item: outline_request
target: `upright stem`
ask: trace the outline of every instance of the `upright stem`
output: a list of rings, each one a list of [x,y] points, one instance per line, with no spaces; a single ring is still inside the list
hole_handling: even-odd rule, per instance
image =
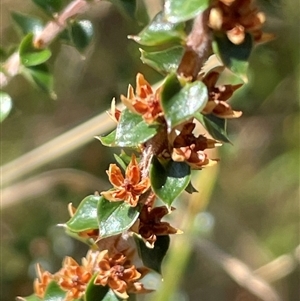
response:
[[[209,9],[199,14],[195,19],[192,30],[188,36],[186,41],[185,52],[177,70],[178,75],[195,80],[203,65],[208,58],[212,52],[212,34],[211,30],[208,26]]]

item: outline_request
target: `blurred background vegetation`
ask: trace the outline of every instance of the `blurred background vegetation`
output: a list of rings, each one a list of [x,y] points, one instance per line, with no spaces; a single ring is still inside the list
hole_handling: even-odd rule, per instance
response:
[[[174,295],[167,300],[178,301],[250,301],[271,299],[261,299],[244,287],[245,282],[238,283],[222,265],[222,260],[210,250],[229,254],[247,265],[254,273],[267,281],[282,300],[291,301],[299,300],[300,273],[299,268],[299,126],[299,43],[299,2],[291,0],[260,0],[259,3],[267,15],[266,31],[274,32],[277,38],[273,41],[257,47],[251,57],[249,75],[250,80],[233,99],[233,107],[245,113],[239,120],[229,122],[229,132],[233,145],[224,145],[219,149],[220,164],[214,172],[203,170],[199,179],[195,177],[195,184],[201,193],[188,200],[188,196],[177,202],[178,215],[174,214],[173,223],[184,230],[188,236],[190,231],[182,221],[182,208],[201,196],[202,189],[207,192],[200,201],[194,223],[189,225],[194,231],[189,240],[190,250],[184,269],[175,273],[183,273]],[[128,83],[134,84],[136,72],[142,72],[151,83],[157,82],[162,77],[139,61],[138,45],[126,38],[128,34],[138,33],[143,25],[122,15],[115,7],[101,2],[88,11],[84,16],[92,21],[95,27],[95,37],[84,58],[72,47],[56,42],[51,45],[54,54],[50,64],[55,76],[56,101],[30,86],[20,75],[14,78],[6,89],[14,100],[13,111],[1,126],[1,165],[5,164],[108,109],[112,98],[126,93]],[[25,296],[32,293],[32,282],[35,277],[34,264],[40,262],[44,268],[54,272],[59,269],[64,256],[70,255],[79,260],[87,250],[86,246],[69,238],[58,225],[68,220],[67,205],[71,201],[76,207],[82,199],[96,190],[100,191],[108,187],[105,170],[113,159],[113,149],[103,147],[100,142],[92,138],[89,143],[42,167],[18,181],[19,201],[5,206],[1,209],[1,274],[1,301],[12,301],[17,296]],[[9,16],[11,10],[43,16],[41,12],[29,1],[1,0],[1,46],[6,47],[18,42],[19,38]],[[23,195],[27,181],[35,177],[31,192]],[[159,2],[152,0],[148,8],[152,14],[157,10]],[[178,247],[174,256],[180,260],[182,253]],[[204,246],[207,241],[211,242],[210,249]],[[171,237],[174,244],[180,237]]]

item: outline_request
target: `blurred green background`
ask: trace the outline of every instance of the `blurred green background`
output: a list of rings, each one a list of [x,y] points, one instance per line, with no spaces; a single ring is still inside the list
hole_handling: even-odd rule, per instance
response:
[[[196,184],[199,189],[206,184],[206,175],[215,177],[215,183],[209,192],[210,198],[204,212],[198,214],[193,225],[197,229],[191,241],[191,252],[175,294],[164,301],[250,301],[271,299],[260,299],[235,281],[221,266],[220,262],[201,245],[201,241],[211,241],[213,247],[239,259],[269,283],[281,299],[287,301],[299,300],[300,275],[299,268],[299,127],[299,43],[299,5],[298,1],[262,0],[258,2],[267,16],[266,31],[275,33],[277,38],[273,41],[257,47],[251,57],[249,74],[250,82],[237,93],[232,101],[233,107],[244,112],[240,119],[229,122],[229,134],[234,145],[222,145],[218,155],[221,159],[218,171],[211,175],[208,170],[201,171],[202,182]],[[95,37],[84,58],[71,47],[57,42],[51,45],[54,54],[50,64],[55,76],[56,100],[33,88],[20,76],[15,77],[5,89],[14,99],[14,106],[10,115],[1,126],[1,166],[108,109],[112,98],[126,93],[128,83],[134,84],[136,72],[142,72],[151,83],[157,82],[162,77],[139,61],[139,46],[125,37],[129,34],[138,33],[143,26],[126,17],[110,4],[98,3],[83,15],[94,23]],[[1,272],[0,293],[2,301],[14,300],[15,296],[25,296],[32,293],[32,282],[35,277],[34,264],[39,261],[44,268],[54,272],[59,269],[63,256],[70,255],[79,260],[88,249],[82,244],[66,236],[63,229],[55,226],[68,220],[67,205],[71,201],[76,207],[85,196],[108,187],[105,170],[113,159],[113,150],[103,147],[98,140],[92,139],[85,145],[35,171],[18,181],[19,202],[1,208]],[[11,9],[44,17],[30,1],[1,0],[1,46],[6,47],[18,42],[19,38],[9,16]],[[159,1],[146,1],[151,15],[159,8]],[[24,183],[33,177],[37,179],[28,194]],[[173,223],[180,227],[182,216],[174,214]],[[177,206],[181,208],[187,205],[185,201]],[[180,247],[176,256],[181,257]],[[179,238],[172,237],[173,242]]]

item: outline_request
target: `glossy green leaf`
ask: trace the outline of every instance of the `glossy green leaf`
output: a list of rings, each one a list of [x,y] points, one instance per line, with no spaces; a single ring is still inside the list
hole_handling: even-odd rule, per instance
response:
[[[168,235],[163,235],[165,236],[157,236],[157,239],[155,243],[154,248],[148,248],[143,240],[137,237],[135,237],[135,239],[137,246],[138,251],[144,265],[149,268],[161,274],[161,268],[162,262],[168,250],[170,242],[170,239]]]
[[[86,289],[84,299],[86,301],[90,301],[103,300],[105,299],[103,299],[108,292],[109,288],[108,286],[96,285],[95,286],[94,281],[97,276],[97,274],[95,274],[91,279],[88,284]]]
[[[174,73],[172,73],[165,79],[161,93],[161,98],[166,100],[169,99],[170,99],[178,93],[182,88],[182,86],[179,81],[176,74]]]
[[[169,22],[175,23],[182,22],[189,20],[195,17],[201,12],[205,10],[208,6],[209,1],[207,0],[166,0],[164,6],[164,10],[166,18]]]
[[[28,33],[32,33],[35,35],[39,34],[43,29],[44,27],[43,22],[39,19],[35,17],[33,17],[29,15],[22,14],[18,12],[12,12],[11,14],[12,18],[21,30],[24,35],[27,35]]]
[[[22,64],[27,67],[39,65],[47,61],[51,56],[51,51],[48,49],[36,49],[33,45],[33,33],[29,33],[29,34],[25,36],[21,42],[19,49],[19,53],[21,61]]]
[[[73,43],[77,50],[81,52],[85,50],[86,48],[90,43],[93,37],[94,33],[93,27],[92,23],[88,20],[82,20],[78,21],[72,21],[71,25],[69,30],[71,39]]]
[[[253,48],[253,41],[252,36],[248,33],[246,33],[245,39],[243,43],[238,45],[233,44],[227,37],[226,35],[215,35],[214,51],[216,52],[226,67],[228,67],[233,73],[237,75],[245,82],[247,82],[247,76],[248,62],[251,52]]]
[[[96,138],[105,146],[110,147],[112,147],[116,146],[115,140],[116,138],[116,130],[113,131],[107,135],[105,136],[98,136],[94,138]]]
[[[145,51],[141,49],[140,48],[141,54],[141,58],[142,62],[148,65],[159,72],[163,73],[161,74],[175,73],[181,60],[184,50],[185,49],[181,46],[176,46],[162,51],[150,52]]]
[[[174,24],[165,20],[162,12],[158,13],[148,26],[147,26],[137,35],[128,37],[142,45],[149,46],[154,46],[163,44],[169,42],[178,42],[182,41],[185,37],[184,28],[184,24]]]
[[[49,283],[45,292],[45,295],[43,301],[64,301],[66,296],[66,291],[62,290],[58,284],[54,281],[53,281]]]
[[[98,218],[100,235],[102,238],[111,236],[119,234],[129,229],[134,223],[138,217],[139,213],[139,207],[130,207],[130,205],[122,201],[118,202],[110,202],[104,198],[102,196],[98,204]]]
[[[75,232],[79,232],[91,229],[98,229],[97,210],[98,204],[100,201],[101,196],[97,196],[91,195],[82,200],[76,211],[74,215],[66,224],[67,228],[71,231]]]
[[[32,0],[35,4],[44,10],[47,14],[52,15],[55,13],[60,11],[64,7],[65,1],[61,0]]]
[[[12,100],[10,96],[6,93],[2,91],[0,91],[0,122],[2,122],[9,114],[12,108]]]
[[[123,11],[127,13],[131,18],[135,18],[135,14],[137,9],[137,5],[136,0],[108,0],[118,7]]]
[[[219,141],[231,143],[228,137],[227,132],[227,120],[222,118],[220,118],[212,114],[206,115],[204,115],[200,113],[199,113],[195,116],[197,120],[201,122],[201,123],[207,130],[212,137]]]
[[[150,125],[146,123],[140,115],[133,113],[127,109],[122,111],[120,120],[118,126],[116,130],[116,135],[115,142],[117,146],[122,147],[136,147],[140,144],[145,142],[153,137],[157,133],[159,126],[158,124],[152,124]]]
[[[44,91],[48,93],[52,96],[54,96],[53,87],[53,75],[49,70],[46,64],[41,64],[41,65],[23,68],[22,71],[23,75],[30,81],[32,82]]]
[[[182,192],[188,185],[190,181],[191,176],[190,171],[190,167],[184,162],[175,162],[171,160],[164,167],[156,157],[154,157],[150,168],[150,176],[151,184],[155,194],[159,198],[170,208],[173,202]]]
[[[176,94],[172,97],[170,99],[168,93],[162,92],[161,103],[165,116],[169,129],[189,119],[204,108],[207,102],[208,98],[208,94],[206,85],[203,82],[197,81],[192,83],[188,83]],[[168,88],[164,85],[163,89]]]

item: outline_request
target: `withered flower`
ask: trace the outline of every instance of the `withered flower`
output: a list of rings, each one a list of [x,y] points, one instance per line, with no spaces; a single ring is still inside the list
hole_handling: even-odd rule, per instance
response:
[[[53,275],[47,271],[44,271],[40,264],[37,264],[36,267],[36,271],[38,278],[36,278],[33,285],[34,287],[34,292],[39,298],[43,298],[47,287],[49,283],[53,280],[54,280],[54,275]]]
[[[242,115],[242,111],[234,111],[231,107],[226,101],[231,97],[236,90],[242,86],[242,84],[232,85],[223,85],[215,86],[221,73],[213,71],[204,76],[203,83],[207,86],[209,99],[205,107],[202,111],[203,114],[213,114],[218,117],[223,118],[237,118]]]
[[[261,29],[265,21],[265,17],[264,13],[260,12],[257,7],[253,4],[254,0],[215,0],[212,5],[210,10],[209,21],[208,26],[215,31],[225,32],[229,40],[234,44],[238,45],[244,42],[246,33],[250,33],[252,36],[255,42],[264,42],[269,40],[273,38],[272,35],[263,33]]]
[[[133,154],[130,162],[126,169],[125,179],[119,167],[115,164],[110,164],[109,170],[107,172],[110,181],[114,188],[110,190],[102,192],[101,195],[108,200],[113,202],[118,201],[123,201],[127,203],[133,207],[137,206],[139,199],[140,195],[144,194],[148,190],[150,186],[150,181],[148,177],[141,179],[141,171],[138,165],[135,155]]]
[[[60,271],[56,273],[57,282],[63,289],[67,291],[66,300],[70,300],[77,299],[81,298],[84,294],[88,283],[92,277],[92,270],[89,269],[88,266],[82,266],[77,263],[74,259],[70,257],[66,257],[63,262],[63,266]]]
[[[140,235],[146,243],[149,248],[153,248],[158,236],[173,234],[181,234],[181,231],[173,227],[167,222],[162,222],[161,219],[166,215],[171,212],[164,206],[157,207],[151,208],[153,206],[145,204],[142,209],[140,213],[139,218],[136,223],[132,228],[132,230]],[[171,210],[175,210],[172,207]]]
[[[150,84],[147,82],[142,74],[138,73],[136,79],[136,93],[133,88],[130,84],[128,88],[127,97],[121,94],[121,100],[127,108],[136,113],[142,115],[143,119],[148,123],[153,123],[158,117],[162,115],[162,111],[159,100],[159,89],[154,92]]]
[[[95,285],[109,286],[113,290],[115,294],[121,298],[126,299],[128,298],[128,293],[143,293],[148,292],[138,280],[142,278],[146,274],[148,270],[146,269],[138,269],[133,265],[130,262],[124,254],[119,253],[109,257],[108,251],[104,249],[99,257],[98,262],[98,268],[99,272],[94,281]]]
[[[191,122],[183,125],[182,129],[173,142],[173,148],[171,156],[174,161],[181,162],[185,161],[188,164],[194,169],[200,169],[204,167],[211,166],[216,164],[218,160],[216,159],[209,159],[207,155],[204,150],[209,148],[213,148],[222,144],[213,139],[209,139],[202,135],[200,135],[197,137],[192,133],[196,125]]]

